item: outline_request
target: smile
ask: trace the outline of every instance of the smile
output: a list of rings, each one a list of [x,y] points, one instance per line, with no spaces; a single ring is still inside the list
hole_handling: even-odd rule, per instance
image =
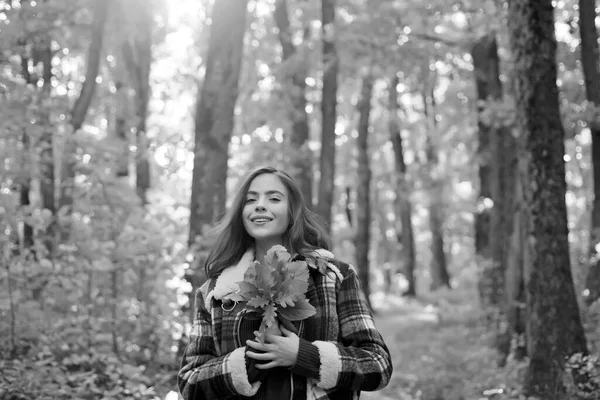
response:
[[[272,221],[273,220],[272,218],[264,217],[253,217],[255,218],[251,218],[251,222],[255,223],[260,225],[265,224]]]

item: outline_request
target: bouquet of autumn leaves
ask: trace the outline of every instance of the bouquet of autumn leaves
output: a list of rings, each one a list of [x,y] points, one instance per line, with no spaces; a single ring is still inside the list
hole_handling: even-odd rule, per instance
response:
[[[248,267],[241,282],[237,282],[239,290],[223,298],[239,302],[246,302],[245,311],[255,313],[263,317],[259,330],[261,334],[261,342],[264,342],[265,332],[270,332],[270,328],[275,328],[277,319],[289,330],[298,333],[290,321],[297,321],[305,319],[315,314],[316,310],[309,302],[305,294],[308,288],[309,269],[306,261],[291,261],[291,256],[284,246],[277,245],[270,248],[267,252],[263,264],[257,261]]]

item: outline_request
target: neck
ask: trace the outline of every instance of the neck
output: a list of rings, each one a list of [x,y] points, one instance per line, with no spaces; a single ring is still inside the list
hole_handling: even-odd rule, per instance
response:
[[[272,247],[276,245],[281,245],[283,244],[279,241],[264,241],[266,242],[260,241],[262,242],[255,242],[255,260],[260,262],[262,264],[266,255],[267,251]]]

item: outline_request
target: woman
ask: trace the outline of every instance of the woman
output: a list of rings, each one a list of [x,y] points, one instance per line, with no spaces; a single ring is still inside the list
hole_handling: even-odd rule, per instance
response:
[[[356,399],[361,391],[373,391],[386,387],[392,372],[390,354],[380,334],[375,328],[372,316],[355,272],[350,266],[335,259],[329,251],[327,234],[319,224],[317,216],[305,206],[299,187],[286,173],[271,167],[263,167],[254,171],[245,179],[228,213],[219,225],[218,236],[205,264],[208,280],[196,293],[194,326],[190,335],[190,342],[184,353],[178,378],[180,392],[185,400],[250,398],[271,400],[288,399],[297,400]],[[272,333],[265,333],[264,343],[257,331],[260,322],[243,313],[243,305],[223,299],[240,288],[235,283],[241,281],[248,266],[255,260],[262,262],[268,250],[275,245],[283,245],[297,259],[304,259],[310,267],[309,286],[306,296],[318,312],[314,315],[288,329],[282,325]]]

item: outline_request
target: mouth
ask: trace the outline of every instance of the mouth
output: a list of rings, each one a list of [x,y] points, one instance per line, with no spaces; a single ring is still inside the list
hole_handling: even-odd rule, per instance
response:
[[[260,216],[262,217],[254,217],[250,219],[251,222],[258,225],[263,225],[267,223],[272,221],[273,219],[268,217],[264,217]]]

